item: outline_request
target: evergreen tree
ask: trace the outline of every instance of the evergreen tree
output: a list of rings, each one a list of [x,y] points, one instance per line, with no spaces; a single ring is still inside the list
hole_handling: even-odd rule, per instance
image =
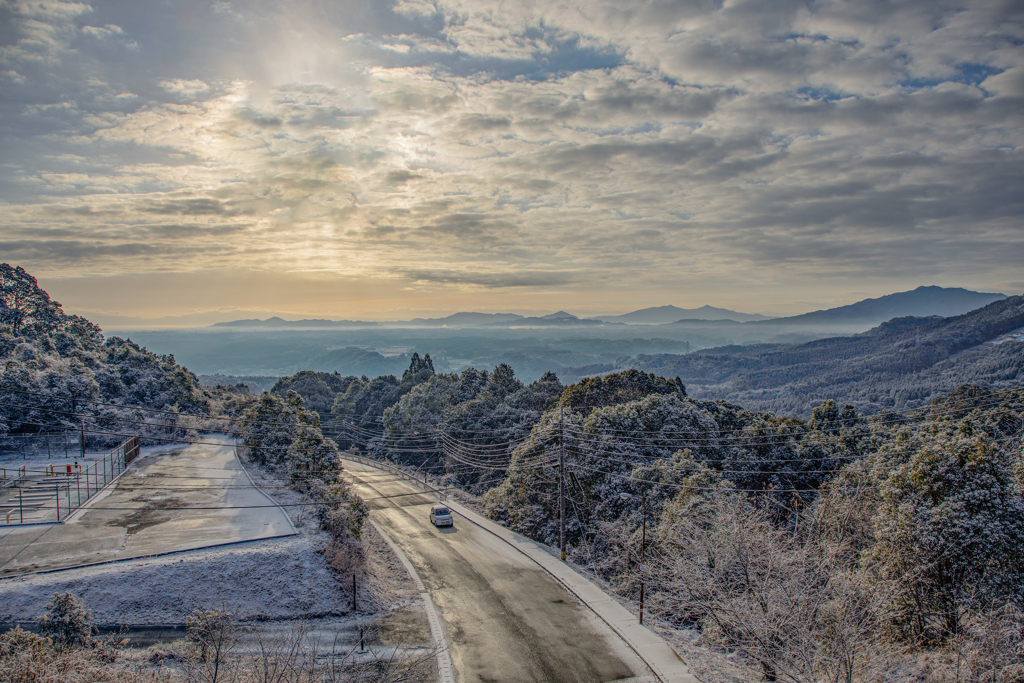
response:
[[[245,412],[239,424],[243,433],[242,442],[247,456],[259,465],[279,465],[285,462],[299,423],[298,410],[301,406],[301,397],[291,391],[285,400],[268,392],[264,392],[252,407]]]
[[[54,594],[46,608],[46,612],[39,620],[39,632],[45,637],[50,637],[58,650],[91,644],[93,627],[90,613],[84,606],[81,599],[69,592]]]
[[[892,584],[894,623],[906,637],[950,637],[960,632],[966,609],[974,607],[989,607],[1008,600],[1024,607],[1024,503],[1014,487],[1010,468],[994,445],[971,421],[965,420],[956,425],[941,421],[922,437],[923,443],[908,461],[894,470],[881,487],[882,505],[876,518],[877,544],[866,553],[866,562],[879,580]]]

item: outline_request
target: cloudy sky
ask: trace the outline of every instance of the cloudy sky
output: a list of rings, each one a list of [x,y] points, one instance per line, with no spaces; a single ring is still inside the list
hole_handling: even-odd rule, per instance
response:
[[[621,312],[652,305],[715,306],[777,314],[831,306],[931,283],[1015,294],[1024,291],[1024,18],[1022,2],[736,0],[732,1],[331,0],[204,2],[186,0],[0,1],[0,260],[26,267],[70,310],[147,317],[239,309],[370,320],[455,310]]]

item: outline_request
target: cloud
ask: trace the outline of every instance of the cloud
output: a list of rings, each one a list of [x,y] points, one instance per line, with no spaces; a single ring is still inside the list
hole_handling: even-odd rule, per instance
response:
[[[188,80],[178,78],[174,79],[161,79],[156,82],[164,91],[192,100],[207,94],[210,90],[210,85],[199,79],[194,79]]]
[[[550,4],[458,0],[276,4],[263,0],[182,7],[18,0],[9,4],[0,42],[0,200],[4,249],[40,273],[109,272],[130,255],[140,271],[217,269],[230,261],[261,272],[344,272],[354,277],[409,277],[416,288],[656,291],[667,287],[682,292],[706,282],[826,288],[865,278],[914,278],[932,271],[996,283],[1018,281],[1024,169],[1024,20],[1012,3],[863,2],[767,0]]]
[[[573,282],[576,278],[570,273],[539,271],[522,271],[499,273],[445,270],[409,270],[401,272],[401,275],[415,282],[491,288],[507,288],[559,286]]]

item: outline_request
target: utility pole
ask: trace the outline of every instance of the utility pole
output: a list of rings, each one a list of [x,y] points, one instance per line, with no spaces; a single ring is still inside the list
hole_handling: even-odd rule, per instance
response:
[[[642,499],[643,513],[642,528],[641,557],[640,590],[639,624],[643,625],[644,601],[644,579],[643,575],[646,571],[645,558],[646,536],[647,502],[645,495]]]
[[[560,410],[560,427],[559,450],[559,522],[560,544],[560,552],[561,560],[565,561],[566,557],[565,542],[565,523],[564,472],[564,405]]]
[[[640,597],[639,624],[643,624],[645,585],[644,576],[648,569],[645,560],[646,538],[647,502],[646,496],[641,496],[643,518],[642,518],[640,563],[638,567],[638,573],[640,585]],[[619,494],[620,500],[627,501],[633,499],[636,495],[623,492]]]
[[[85,456],[85,445],[84,418],[80,418],[80,457],[84,462]]]

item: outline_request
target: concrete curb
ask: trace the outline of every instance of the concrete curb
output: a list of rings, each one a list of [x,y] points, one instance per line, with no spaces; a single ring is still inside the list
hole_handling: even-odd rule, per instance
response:
[[[428,591],[418,575],[414,566],[404,553],[383,530],[380,526],[371,520],[367,519],[377,532],[382,537],[402,563],[415,583],[422,599],[423,599],[432,637],[437,649],[438,679],[439,683],[454,683],[455,679],[447,641],[443,628],[442,622]]]

